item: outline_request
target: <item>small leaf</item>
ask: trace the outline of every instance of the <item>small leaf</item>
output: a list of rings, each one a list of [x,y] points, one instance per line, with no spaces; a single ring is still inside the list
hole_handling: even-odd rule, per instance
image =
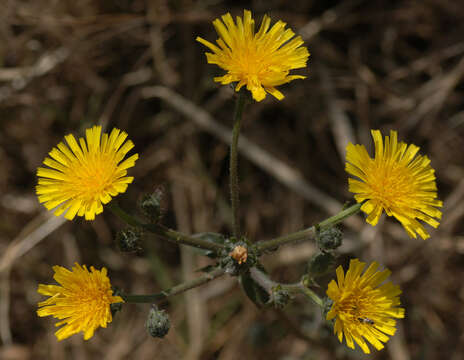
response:
[[[257,307],[261,307],[266,304],[269,300],[269,295],[259,284],[254,281],[248,273],[239,276],[239,281],[245,293],[250,299]]]

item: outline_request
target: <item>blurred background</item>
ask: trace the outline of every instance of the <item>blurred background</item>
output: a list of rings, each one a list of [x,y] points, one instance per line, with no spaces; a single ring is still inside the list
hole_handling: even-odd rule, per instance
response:
[[[464,7],[460,1],[436,0],[386,1],[376,0],[323,1],[307,0],[206,1],[124,0],[100,1],[36,0],[3,0],[0,15],[0,359],[267,359],[290,360],[323,359],[464,359],[464,156]],[[398,331],[383,351],[367,356],[338,343],[316,307],[300,296],[282,311],[257,308],[242,292],[233,277],[223,277],[162,304],[172,318],[172,329],[163,340],[151,338],[143,328],[149,305],[126,305],[107,329],[99,329],[91,341],[83,342],[81,334],[57,343],[53,319],[36,316],[38,283],[53,283],[51,265],[70,266],[76,262],[108,268],[112,283],[131,293],[153,293],[198,275],[196,270],[210,263],[189,248],[181,248],[148,236],[141,254],[121,254],[113,238],[125,226],[107,210],[92,223],[79,219],[69,222],[47,213],[35,198],[36,170],[50,150],[69,132],[81,137],[85,129],[95,124],[127,130],[141,158],[130,172],[136,180],[117,201],[134,213],[143,194],[163,187],[164,224],[188,233],[211,231],[231,233],[231,216],[228,200],[228,147],[234,103],[234,91],[212,81],[224,71],[206,63],[203,46],[194,40],[197,35],[213,42],[217,39],[211,21],[227,12],[242,16],[244,8],[252,10],[257,23],[268,13],[274,22],[281,19],[303,38],[311,54],[308,68],[294,72],[308,76],[279,88],[286,96],[282,102],[271,97],[247,107],[243,123],[240,168],[243,229],[252,241],[264,240],[305,228],[339,211],[345,201],[353,201],[344,170],[345,147],[350,142],[364,144],[372,152],[370,129],[398,130],[400,140],[418,145],[430,158],[436,172],[440,198],[444,203],[442,223],[428,241],[410,239],[395,219],[387,218],[374,228],[366,225],[361,215],[343,222],[345,239],[337,262],[346,266],[351,257],[380,262],[393,271],[392,278],[404,290],[401,298],[407,317],[398,323]],[[315,247],[311,241],[286,247],[262,260],[276,281],[297,282]],[[315,290],[322,295],[333,273]]]

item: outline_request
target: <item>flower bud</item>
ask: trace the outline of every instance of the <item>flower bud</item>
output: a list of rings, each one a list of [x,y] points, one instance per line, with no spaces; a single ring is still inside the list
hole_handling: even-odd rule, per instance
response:
[[[141,201],[140,206],[145,216],[150,219],[150,221],[154,223],[159,221],[162,215],[161,202],[163,195],[163,191],[159,188],[154,191],[153,193],[144,195]]]
[[[335,263],[335,257],[331,253],[325,252],[321,252],[323,253],[318,253],[312,256],[309,260],[307,264],[307,273],[310,278],[316,278],[325,274],[330,271],[333,267]]]
[[[316,238],[318,246],[322,251],[327,250],[333,250],[339,247],[342,242],[343,234],[337,227],[331,227],[318,232]]]
[[[153,337],[163,338],[168,332],[170,328],[170,322],[169,315],[163,310],[159,310],[154,304],[149,312],[148,317],[146,323],[146,327],[149,334]]]
[[[142,250],[141,243],[141,236],[140,231],[128,228],[129,229],[122,230],[117,233],[116,240],[118,248],[123,252],[139,252]]]

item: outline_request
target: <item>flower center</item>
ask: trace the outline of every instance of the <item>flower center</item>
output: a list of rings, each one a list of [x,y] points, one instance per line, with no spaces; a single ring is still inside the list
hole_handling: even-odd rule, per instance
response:
[[[117,166],[113,158],[100,153],[100,156],[96,156],[85,164],[77,163],[70,167],[70,180],[69,187],[75,195],[72,197],[85,201],[92,201],[97,197],[98,197],[113,183]]]
[[[343,321],[354,322],[368,323],[373,320],[371,320],[372,311],[370,311],[370,297],[368,293],[360,289],[355,290],[357,291],[350,292],[345,295],[343,299],[337,303],[337,312]]]
[[[411,194],[414,194],[415,189],[410,170],[406,167],[395,162],[378,164],[380,163],[374,163],[369,173],[368,183],[372,192],[370,196],[381,204],[384,209],[389,210],[400,202],[407,203],[411,200]]]
[[[242,78],[246,79],[247,82],[261,82],[266,75],[270,72],[270,68],[272,63],[268,58],[269,54],[262,51],[256,50],[256,44],[250,44],[240,52],[238,50],[235,54],[237,55],[236,60],[236,71],[241,74]]]

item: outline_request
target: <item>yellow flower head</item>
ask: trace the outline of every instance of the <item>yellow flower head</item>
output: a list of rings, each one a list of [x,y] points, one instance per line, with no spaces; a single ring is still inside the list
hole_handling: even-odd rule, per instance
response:
[[[268,16],[264,16],[258,32],[255,34],[255,22],[250,11],[244,10],[244,18],[237,16],[235,23],[230,13],[223,15],[222,20],[218,19],[214,20],[213,24],[219,36],[217,46],[199,36],[195,39],[207,47],[214,53],[206,53],[208,63],[217,65],[228,72],[225,76],[213,78],[217,82],[228,84],[237,81],[236,92],[245,85],[257,102],[264,99],[267,91],[279,100],[283,99],[284,95],[274,87],[298,79],[302,79],[306,76],[294,75],[288,75],[290,70],[305,67],[309,54],[307,48],[302,46],[303,42],[300,36],[294,37],[294,32],[289,29],[285,29],[286,23],[279,21],[270,28],[271,20]]]
[[[39,284],[38,293],[51,297],[38,304],[39,308],[36,313],[42,317],[50,315],[58,319],[65,319],[54,326],[65,325],[55,333],[58,340],[62,340],[82,331],[85,340],[90,339],[98,327],[106,328],[107,324],[112,321],[112,317],[109,304],[125,302],[120,296],[113,296],[110,281],[108,277],[106,268],[102,268],[100,271],[91,266],[90,273],[85,265],[81,267],[77,262],[71,271],[61,266],[53,266],[55,272],[54,279],[61,285],[49,285]]]
[[[85,216],[85,220],[93,220],[96,214],[100,214],[103,210],[102,204],[106,204],[115,196],[126,191],[128,184],[133,181],[133,177],[127,177],[127,169],[134,166],[139,154],[133,155],[122,161],[125,156],[134,146],[131,140],[124,142],[128,134],[114,128],[109,136],[106,132],[101,137],[101,126],[95,126],[86,130],[86,140],[79,138],[79,144],[72,134],[65,136],[68,146],[62,142],[50,151],[49,156],[43,162],[48,168],[39,167],[37,171],[38,183],[36,190],[39,201],[49,210],[57,208],[54,213],[57,217],[65,212],[65,218],[71,220],[76,216]]]
[[[402,142],[398,143],[396,131],[391,131],[389,136],[385,136],[385,144],[379,130],[371,130],[375,146],[375,158],[371,159],[363,145],[348,144],[346,158],[346,171],[360,180],[349,178],[349,191],[355,194],[355,198],[358,203],[365,201],[360,209],[368,215],[366,221],[375,227],[384,209],[388,216],[394,216],[403,226],[410,237],[416,238],[416,233],[426,240],[429,236],[422,224],[416,220],[421,220],[436,228],[440,223],[435,219],[441,219],[441,212],[435,207],[440,207],[444,204],[437,199],[437,190],[434,171],[427,156],[416,155],[420,148],[412,144],[408,145]]]
[[[387,342],[396,330],[396,318],[404,318],[404,309],[399,307],[400,301],[398,296],[401,292],[400,288],[389,281],[384,283],[391,273],[389,270],[377,271],[379,264],[374,261],[362,275],[366,264],[356,259],[350,261],[349,268],[345,275],[341,265],[336,269],[337,281],[333,280],[328,284],[327,295],[333,302],[332,306],[326,317],[327,321],[335,318],[334,332],[341,343],[344,335],[348,347],[354,349],[355,341],[366,354],[371,352],[365,340],[370,343],[378,350],[384,347],[383,343]]]

